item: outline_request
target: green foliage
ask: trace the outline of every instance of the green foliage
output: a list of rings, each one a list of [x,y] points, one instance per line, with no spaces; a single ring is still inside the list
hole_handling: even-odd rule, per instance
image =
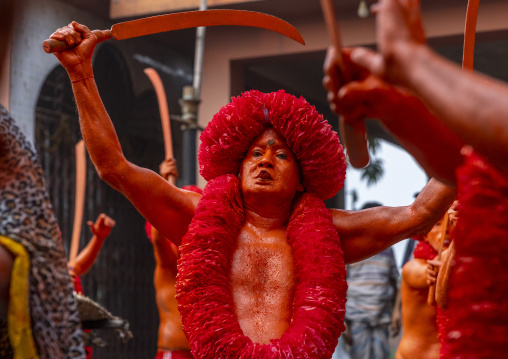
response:
[[[381,142],[379,138],[375,137],[369,137],[368,144],[370,157],[371,159],[369,165],[364,168],[361,176],[361,180],[367,180],[367,187],[374,185],[381,179],[384,174],[383,160],[375,157],[377,152],[381,146]]]
[[[368,142],[369,153],[372,155],[376,155],[377,150],[380,149],[381,143],[378,137],[369,137]]]
[[[368,166],[364,168],[361,176],[361,180],[367,180],[367,187],[376,184],[382,177],[384,173],[383,160],[378,158],[372,158],[371,156],[371,160]]]
[[[359,198],[358,199],[358,194],[356,190],[357,189],[352,189],[354,190],[349,191],[351,196],[352,208],[354,210],[356,210],[356,204]]]

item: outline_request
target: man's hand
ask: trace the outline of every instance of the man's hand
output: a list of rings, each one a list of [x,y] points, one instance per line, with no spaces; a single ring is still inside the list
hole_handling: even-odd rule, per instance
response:
[[[382,118],[389,118],[394,112],[398,111],[397,107],[412,95],[406,90],[390,85],[383,81],[378,77],[372,75],[368,69],[351,61],[351,53],[358,50],[344,49],[342,53],[345,66],[348,72],[348,78],[349,82],[345,82],[343,76],[338,69],[336,63],[337,54],[334,47],[329,47],[323,68],[324,72],[323,85],[328,92],[327,97],[331,110],[347,119]],[[367,49],[362,49],[366,53],[374,56],[374,51]]]
[[[67,50],[59,52],[55,52],[54,54],[58,59],[69,75],[71,82],[84,78],[93,76],[93,73],[91,61],[93,52],[98,40],[96,36],[85,26],[74,21],[67,26],[57,29],[49,38],[60,40],[73,47]]]
[[[87,223],[90,228],[91,232],[96,236],[102,239],[104,239],[108,237],[113,227],[115,226],[116,222],[111,218],[105,214],[101,213],[96,220],[96,222],[88,221]]]
[[[376,53],[362,48],[356,49],[351,53],[351,58],[353,62],[366,68],[374,75],[395,84],[404,84],[404,80],[405,76],[402,72],[404,68],[404,61],[411,60],[411,51],[416,47],[425,43],[425,38],[420,11],[420,4],[419,0],[380,0],[379,3],[373,6],[373,10],[376,14],[377,28],[376,34],[378,47],[380,52]]]
[[[439,273],[439,271],[442,265],[442,261],[435,259],[431,260],[427,260],[427,283],[429,286],[435,284],[437,280],[437,277]]]
[[[347,49],[342,50],[342,54],[345,70],[347,74],[341,72],[337,64],[338,55],[337,50],[334,46],[328,48],[327,53],[323,67],[324,76],[322,82],[324,88],[328,91],[327,95],[327,99],[330,105],[330,107],[335,113],[340,114],[340,105],[338,95],[340,89],[350,81],[362,81],[369,76],[369,71],[351,62],[350,55],[351,49]]]
[[[170,158],[165,160],[161,163],[159,167],[160,173],[161,176],[168,181],[169,181],[170,176],[174,176],[175,182],[178,177],[178,173],[176,164],[176,160],[174,158]]]

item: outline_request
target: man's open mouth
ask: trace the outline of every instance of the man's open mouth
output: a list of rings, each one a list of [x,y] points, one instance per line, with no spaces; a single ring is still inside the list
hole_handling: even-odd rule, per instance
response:
[[[256,177],[256,179],[268,180],[272,180],[273,179],[269,172],[265,170],[262,170]]]

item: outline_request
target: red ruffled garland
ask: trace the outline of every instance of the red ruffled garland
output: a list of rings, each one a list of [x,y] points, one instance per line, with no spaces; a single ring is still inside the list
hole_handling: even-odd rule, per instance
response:
[[[456,249],[455,264],[451,273],[449,292],[450,331],[449,338],[450,358],[505,358],[508,351],[508,269],[508,259],[508,186],[507,173],[497,169],[475,153],[467,155],[465,164],[457,172],[459,211],[460,215],[455,230],[455,241]]]
[[[413,257],[416,259],[432,260],[433,259],[437,256],[438,252],[427,242],[423,240],[420,240],[418,244],[416,246],[413,253]]]
[[[449,356],[448,340],[449,324],[450,319],[448,310],[443,309],[438,305],[436,303],[436,322],[438,329],[438,338],[441,344],[440,354],[440,358],[448,358]]]
[[[287,229],[287,238],[292,248],[295,272],[295,292],[292,320],[288,329],[280,339],[272,339],[269,344],[254,343],[243,334],[235,314],[229,279],[231,260],[240,228],[244,221],[244,214],[238,179],[232,175],[224,175],[210,181],[206,187],[192,222],[180,248],[181,256],[178,265],[177,298],[185,333],[190,342],[193,355],[198,358],[330,358],[337,344],[338,338],[344,329],[345,299],[347,287],[345,267],[340,242],[329,212],[322,201],[313,194],[305,193],[295,205]]]

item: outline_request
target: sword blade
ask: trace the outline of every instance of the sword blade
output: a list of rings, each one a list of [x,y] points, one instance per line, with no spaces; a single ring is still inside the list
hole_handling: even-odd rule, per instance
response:
[[[250,11],[222,9],[215,9],[213,10],[193,11],[169,14],[156,16],[134,20],[116,24],[112,26],[111,31],[114,38],[120,40],[164,32],[203,26],[218,26],[222,25],[245,26],[261,28],[277,32],[302,44],[306,44],[296,28],[287,22],[277,17],[263,13]]]

